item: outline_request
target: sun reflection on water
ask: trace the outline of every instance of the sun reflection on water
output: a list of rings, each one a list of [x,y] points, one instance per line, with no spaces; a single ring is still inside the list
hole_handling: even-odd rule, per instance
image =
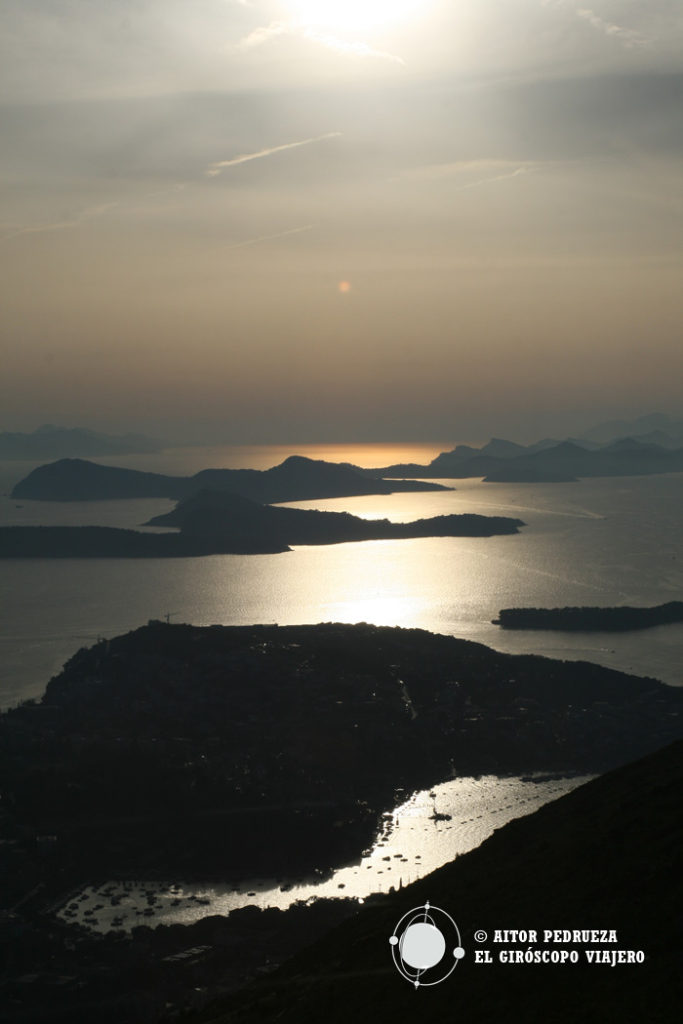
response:
[[[352,898],[361,901],[372,893],[402,888],[482,843],[497,828],[511,820],[530,813],[589,780],[590,776],[543,778],[482,776],[454,779],[415,794],[383,817],[383,823],[372,849],[366,851],[358,863],[339,869],[326,881],[256,879],[230,886],[148,882],[110,882],[98,887],[91,885],[73,897],[59,913],[63,920],[81,923],[96,931],[105,932],[113,928],[128,930],[140,924],[187,924],[212,914],[225,914],[248,905],[285,908],[298,901],[305,902],[320,898]]]

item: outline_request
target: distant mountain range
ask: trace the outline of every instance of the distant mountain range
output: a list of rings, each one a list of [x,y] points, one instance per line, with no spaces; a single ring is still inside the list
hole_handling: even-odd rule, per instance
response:
[[[681,447],[683,443],[683,417],[672,417],[666,414],[658,413],[653,413],[630,420],[613,420],[598,424],[582,435],[582,439],[605,444],[618,439],[629,437],[646,442],[652,442],[667,447]]]
[[[427,465],[396,464],[375,469],[358,471],[381,478],[392,477],[461,478],[482,477],[489,482],[568,482],[582,477],[629,476],[683,471],[683,447],[673,449],[631,438],[625,438],[601,447],[590,441],[567,440],[560,442],[545,440],[526,447],[505,440],[493,439],[479,450],[462,444],[451,451],[442,453]]]
[[[48,424],[40,427],[31,433],[11,432],[0,432],[0,459],[9,460],[30,460],[67,457],[91,457],[95,456],[152,453],[160,451],[167,446],[165,442],[139,434],[130,433],[120,436],[110,435],[79,428],[63,428]]]
[[[425,478],[450,479],[480,477],[489,482],[571,482],[583,477],[631,476],[683,471],[683,448],[673,450],[631,439],[620,440],[604,447],[588,449],[576,441],[542,442],[526,447],[495,438],[479,450],[464,445],[439,455],[427,465],[398,464],[372,469],[293,456],[269,470],[239,469],[208,469],[186,478],[102,465],[81,459],[65,459],[36,468],[16,485],[10,495],[16,499],[59,501],[105,500],[127,498],[166,498],[182,499],[203,490],[226,491],[265,504],[336,497],[447,489],[443,485],[425,482]]]
[[[427,478],[450,479],[480,477],[489,482],[564,482],[586,477],[642,475],[683,471],[683,419],[657,413],[626,422],[617,420],[597,425],[581,437],[563,439],[545,438],[527,446],[496,437],[480,448],[462,444],[440,454],[428,464],[402,463],[368,469],[348,463],[336,464],[295,455],[265,472],[251,469],[208,469],[187,478],[93,464],[86,457],[161,451],[166,443],[134,433],[117,437],[85,430],[43,426],[31,434],[0,433],[0,458],[32,460],[59,457],[59,461],[36,469],[14,488],[12,497],[64,501],[136,497],[168,497],[180,499],[203,489],[225,490],[265,503],[432,489],[439,486],[407,482]]]
[[[379,477],[416,477],[449,478],[483,477],[487,482],[561,482],[572,481],[582,477],[636,475],[683,471],[683,419],[655,413],[632,420],[617,420],[599,424],[578,438],[571,437],[564,439],[545,438],[527,446],[503,439],[493,438],[480,449],[463,444],[440,454],[427,465],[399,464],[361,471]]]

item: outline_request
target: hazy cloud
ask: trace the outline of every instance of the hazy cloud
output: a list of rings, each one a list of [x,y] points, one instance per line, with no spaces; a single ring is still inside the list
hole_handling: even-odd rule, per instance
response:
[[[626,52],[631,66],[677,68],[683,41],[683,13],[680,0],[568,0],[484,0],[462,4],[446,0],[431,0],[408,24],[398,19],[367,34],[326,27],[286,13],[286,6],[273,0],[195,0],[48,0],[4,0],[0,6],[0,62],[3,80],[2,103],[156,96],[286,87],[375,76],[378,66],[390,70],[405,64],[413,78],[443,74],[456,80],[462,76],[538,72],[543,76],[580,75],[599,64],[604,72],[622,65]],[[270,60],[270,46],[287,51],[287,60]],[[607,49],[601,42],[612,39],[615,45]],[[329,60],[331,53],[348,59]]]
[[[256,28],[239,42],[238,48],[246,50],[260,46],[266,43],[272,39],[292,32],[292,28],[291,24],[283,21],[272,21],[270,24]]]
[[[310,40],[338,53],[345,55],[364,58],[368,57],[388,60],[405,66],[405,61],[398,55],[374,48],[362,41],[347,42],[330,35],[319,33],[312,29],[306,29],[302,34],[304,38]]]
[[[345,434],[388,435],[402,430],[428,437],[449,435],[454,408],[527,416],[543,394],[549,408],[585,402],[607,386],[617,405],[649,389],[654,404],[679,394],[681,347],[675,328],[683,316],[681,192],[683,152],[682,0],[469,0],[431,0],[412,21],[364,32],[308,23],[293,30],[284,3],[269,0],[4,0],[0,7],[0,178],[0,236],[3,373],[0,398],[8,428],[14,418],[99,415],[153,419],[231,418],[237,437]],[[340,304],[337,284],[352,280],[354,301]]]
[[[595,29],[616,40],[628,49],[635,48],[648,48],[652,41],[636,31],[605,20],[595,13],[592,9],[580,8],[577,12],[578,17],[589,23]]]
[[[362,40],[347,41],[327,33],[322,33],[315,28],[292,21],[275,20],[264,26],[258,27],[240,41],[237,49],[248,50],[263,45],[281,36],[294,36],[315,43],[344,56],[382,59],[405,65],[405,61],[397,55],[374,47]]]

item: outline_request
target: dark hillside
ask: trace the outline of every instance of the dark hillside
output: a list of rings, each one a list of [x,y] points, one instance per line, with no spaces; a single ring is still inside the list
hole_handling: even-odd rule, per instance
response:
[[[265,980],[187,1023],[235,1024],[309,1022],[376,1024],[417,1019],[440,1024],[455,1018],[485,1024],[508,1020],[520,1024],[592,1022],[599,1024],[678,1024],[683,996],[683,744],[677,743],[650,757],[595,780],[530,815],[507,824],[480,847],[401,892],[363,910]],[[403,913],[428,901],[449,911],[459,925],[466,954],[450,978],[432,988],[415,991],[393,968],[388,941]],[[577,964],[499,963],[501,949],[507,955],[564,950],[578,954]],[[588,963],[585,950],[598,950],[602,958],[620,950],[644,954],[644,963]],[[495,931],[536,929],[537,940],[510,941],[495,942]],[[544,941],[543,930],[596,931],[585,938]],[[475,963],[476,950],[489,950],[493,963]],[[486,931],[486,941],[476,941],[474,932]]]

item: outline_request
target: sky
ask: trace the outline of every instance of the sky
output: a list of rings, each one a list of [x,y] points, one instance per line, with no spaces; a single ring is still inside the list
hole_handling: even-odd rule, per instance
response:
[[[0,429],[27,430],[48,422],[115,431],[138,430],[179,440],[243,443],[464,440],[495,435],[524,440],[579,431],[604,418],[683,410],[683,287],[683,5],[674,0],[320,0],[4,0],[0,13]]]

